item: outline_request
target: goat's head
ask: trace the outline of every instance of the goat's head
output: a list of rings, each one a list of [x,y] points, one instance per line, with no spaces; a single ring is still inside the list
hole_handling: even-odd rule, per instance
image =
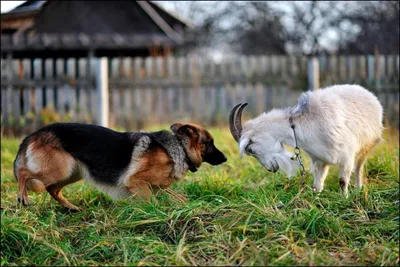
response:
[[[247,103],[236,105],[232,110],[229,117],[229,125],[231,133],[234,138],[239,144],[240,156],[242,158],[244,154],[252,156],[258,160],[267,170],[275,173],[277,171],[281,168],[289,177],[294,175],[298,167],[296,163],[291,160],[292,154],[285,150],[284,146],[277,137],[272,134],[272,131],[266,131],[260,125],[259,118],[247,121],[242,127],[241,118],[243,110],[247,104]]]

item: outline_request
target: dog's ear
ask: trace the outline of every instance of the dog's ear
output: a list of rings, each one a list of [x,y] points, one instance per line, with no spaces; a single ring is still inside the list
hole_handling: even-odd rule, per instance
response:
[[[196,127],[188,124],[176,123],[172,125],[171,124],[170,129],[176,134],[181,135],[185,135],[195,140],[197,140],[199,136],[199,133]]]
[[[177,137],[181,140],[181,144],[184,148],[188,158],[189,158],[191,163],[197,168],[202,164],[201,147],[199,142],[200,140],[200,131],[195,125],[178,123],[175,123],[169,127]],[[189,169],[193,172],[195,169]]]
[[[171,125],[170,128],[172,131],[172,132],[176,134],[178,130],[182,125],[183,127],[183,124],[181,123],[175,123]]]

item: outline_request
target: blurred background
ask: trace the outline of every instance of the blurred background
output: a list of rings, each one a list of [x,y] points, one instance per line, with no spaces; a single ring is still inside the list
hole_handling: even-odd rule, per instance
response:
[[[273,108],[295,105],[298,97],[304,91],[339,83],[357,83],[369,89],[377,95],[385,109],[385,124],[399,126],[399,1],[261,1],[255,2],[231,1],[1,1],[1,132],[6,135],[24,134],[46,124],[57,121],[68,121],[94,123],[125,130],[137,130],[150,125],[169,124],[182,120],[200,123],[204,125],[227,125],[229,111],[238,102],[249,102],[245,115],[250,117]]]

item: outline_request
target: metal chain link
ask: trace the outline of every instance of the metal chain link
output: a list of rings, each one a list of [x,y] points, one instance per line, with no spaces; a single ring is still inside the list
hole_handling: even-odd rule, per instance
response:
[[[290,120],[291,127],[293,130],[294,135],[295,139],[295,146],[294,151],[295,155],[293,159],[296,160],[298,160],[299,163],[301,168],[301,172],[300,173],[302,177],[302,187],[304,187],[305,183],[305,174],[306,174],[304,165],[302,160],[300,148],[298,146],[297,142],[297,138],[295,130],[295,125],[293,124],[293,120],[290,116],[289,122]]]

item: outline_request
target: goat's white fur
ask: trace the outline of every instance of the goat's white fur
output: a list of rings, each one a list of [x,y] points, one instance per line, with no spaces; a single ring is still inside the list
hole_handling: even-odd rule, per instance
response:
[[[290,159],[294,155],[285,150],[283,144],[295,147],[294,135],[289,120],[292,116],[299,147],[309,155],[312,162],[312,170],[314,177],[314,187],[318,193],[322,191],[324,182],[329,170],[329,165],[340,165],[340,185],[345,195],[347,195],[350,176],[354,169],[356,173],[356,186],[360,189],[362,185],[363,167],[367,154],[373,147],[381,141],[383,109],[375,95],[360,86],[347,84],[333,86],[303,93],[300,97],[297,106],[290,108],[272,110],[244,123],[239,145],[240,153],[254,156],[265,168],[275,171],[280,167],[289,177],[295,174],[299,166],[297,162]]]

